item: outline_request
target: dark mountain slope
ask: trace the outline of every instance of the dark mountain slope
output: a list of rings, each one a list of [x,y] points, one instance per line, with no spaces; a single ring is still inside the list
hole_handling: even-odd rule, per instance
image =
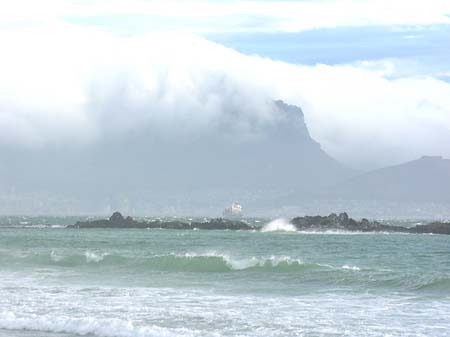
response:
[[[335,186],[329,190],[326,194],[331,197],[358,200],[402,201],[433,202],[450,202],[450,160],[435,156],[425,156],[419,159],[399,165],[384,168],[363,174],[357,176]]]

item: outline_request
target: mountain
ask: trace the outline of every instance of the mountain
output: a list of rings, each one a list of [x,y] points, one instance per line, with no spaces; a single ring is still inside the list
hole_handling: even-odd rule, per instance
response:
[[[332,198],[340,198],[352,200],[404,201],[411,202],[431,202],[450,203],[450,160],[437,156],[424,156],[419,159],[399,165],[384,168],[376,170],[356,176],[344,182],[338,184],[329,189],[326,194]]]
[[[94,143],[84,146],[57,146],[38,148],[12,148],[0,145],[0,151],[4,165],[1,181],[8,182],[0,211],[17,213],[28,212],[98,212],[108,206],[126,211],[149,212],[169,207],[176,209],[223,208],[235,198],[246,205],[264,205],[296,191],[303,196],[309,195],[319,187],[335,184],[352,176],[354,172],[329,156],[309,134],[301,108],[278,101],[270,102],[271,115],[265,120],[254,120],[242,109],[229,112],[226,120],[215,120],[208,128],[192,132],[184,132],[187,126],[172,124],[164,131],[148,125],[123,133],[104,136]],[[15,203],[8,202],[14,198]]]

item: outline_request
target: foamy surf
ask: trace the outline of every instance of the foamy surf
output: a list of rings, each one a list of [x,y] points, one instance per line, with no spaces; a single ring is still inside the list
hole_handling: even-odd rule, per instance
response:
[[[265,225],[261,230],[263,232],[293,232],[297,231],[296,227],[288,222],[286,219],[279,218],[272,221]]]
[[[227,231],[105,230],[74,231],[10,228],[2,230],[0,237],[0,337],[151,336],[244,336],[253,337],[307,335],[326,337],[330,335],[367,336],[446,336],[450,328],[448,321],[450,300],[449,255],[449,238],[444,236],[378,235],[302,235],[298,232],[255,233]]]
[[[342,269],[347,270],[359,271],[362,269],[356,266],[344,265],[343,264]]]
[[[136,326],[133,322],[115,318],[106,319],[88,318],[73,318],[65,316],[35,315],[20,315],[10,312],[2,312],[0,315],[0,329],[11,330],[18,330],[42,332],[65,333],[74,334],[82,336],[88,335],[92,335],[100,337],[161,337],[184,336],[199,336],[197,332],[186,329],[175,328],[171,329],[155,326]]]
[[[86,251],[84,255],[85,255],[87,264],[88,263],[97,263],[103,260],[108,254],[103,252],[100,252]]]
[[[53,250],[52,250],[50,254],[50,261],[56,263],[68,262],[72,264],[83,264],[83,262],[88,263],[98,263],[102,261],[105,257],[110,254],[104,252],[84,251],[84,262],[81,256],[73,255],[72,256],[60,254]]]

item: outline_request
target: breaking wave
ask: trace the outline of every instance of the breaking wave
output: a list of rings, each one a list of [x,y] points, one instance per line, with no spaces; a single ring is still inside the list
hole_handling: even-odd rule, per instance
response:
[[[296,227],[290,223],[285,219],[276,219],[270,222],[264,226],[261,230],[263,232],[274,232],[278,231],[289,232],[293,232],[297,231]]]
[[[280,255],[240,257],[212,251],[201,253],[192,252],[184,253],[172,253],[160,255],[136,256],[114,255],[113,253],[89,250],[75,255],[65,255],[52,251],[46,255],[40,254],[25,256],[10,256],[7,260],[2,252],[2,264],[7,263],[7,265],[36,267],[49,266],[56,266],[61,268],[99,270],[105,269],[117,273],[123,273],[144,274],[149,272],[224,273],[291,273],[302,275],[308,278],[313,275],[317,282],[348,284],[356,285],[363,284],[376,288],[395,287],[417,291],[443,291],[447,293],[450,288],[450,276],[439,274],[423,274],[419,276],[394,270],[359,266],[352,264],[328,264],[304,261],[300,258]]]
[[[87,264],[88,263],[90,263],[94,262],[94,263],[102,261],[108,254],[106,253],[98,253],[90,251],[86,251],[84,255],[85,255]]]
[[[109,255],[108,253],[102,252],[87,251],[82,255],[77,255],[69,256],[61,255],[53,251],[50,254],[50,260],[57,264],[68,265],[66,266],[88,263],[97,263],[103,261],[105,257]],[[45,261],[45,256],[40,258]]]
[[[10,264],[13,262],[25,265],[38,266],[49,265],[65,267],[75,267],[85,265],[87,266],[92,265],[96,265],[101,263],[110,264],[115,264],[126,263],[128,259],[127,257],[116,255],[111,255],[105,252],[93,251],[88,250],[80,254],[68,255],[53,250],[49,253],[40,253],[24,255],[10,255],[0,254],[0,262]]]
[[[153,269],[159,269],[177,271],[214,272],[240,271],[247,270],[272,271],[294,271],[304,269],[307,265],[303,263],[300,259],[295,259],[286,256],[282,257],[270,256],[272,257],[255,257],[239,259],[229,257],[228,255],[211,253],[209,254],[194,254],[188,253],[183,255],[175,254],[151,257],[146,262],[146,266]]]
[[[0,328],[7,330],[18,330],[74,334],[82,336],[89,335],[94,335],[100,337],[156,337],[165,336],[169,337],[174,336],[196,336],[199,334],[191,330],[178,328],[171,329],[155,326],[137,326],[131,322],[119,319],[74,318],[63,316],[59,317],[46,315],[39,316],[35,315],[30,315],[21,317],[11,312],[4,312],[0,314]]]
[[[191,252],[182,254],[172,253],[161,255],[137,256],[115,255],[111,253],[96,251],[87,251],[74,255],[65,255],[53,251],[47,254],[39,254],[24,256],[10,256],[6,260],[7,252],[0,252],[0,267],[13,268],[30,268],[53,266],[75,270],[82,272],[95,270],[100,272],[104,270],[108,273],[112,271],[119,275],[126,274],[139,275],[156,272],[185,273],[253,273],[258,277],[266,277],[262,274],[277,273],[295,274],[306,282],[314,280],[317,284],[332,285],[336,284],[355,287],[363,286],[375,289],[407,289],[412,291],[444,293],[448,294],[450,287],[450,278],[448,274],[436,273],[423,273],[419,274],[398,270],[367,266],[359,266],[352,264],[329,264],[313,262],[306,262],[299,258],[290,256],[251,256],[247,257],[233,256],[213,251],[202,253]]]
[[[251,270],[258,271],[280,271],[295,272],[313,266],[319,266],[321,265],[307,264],[303,263],[300,259],[287,256],[277,256],[238,258],[223,254],[219,254],[214,252],[201,254],[195,253],[175,254],[143,256],[138,257],[109,254],[105,252],[101,252],[87,251],[82,254],[74,255],[64,255],[51,250],[51,254],[40,254],[16,257],[10,257],[9,264],[12,258],[16,263],[34,266],[50,265],[70,268],[83,267],[88,268],[92,267],[97,268],[103,266],[115,266],[119,268],[131,268],[137,271],[153,270],[162,271],[187,272],[225,272]]]

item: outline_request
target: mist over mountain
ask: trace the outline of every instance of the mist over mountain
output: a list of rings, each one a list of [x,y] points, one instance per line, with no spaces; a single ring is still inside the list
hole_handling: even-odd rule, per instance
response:
[[[73,144],[63,142],[30,147],[4,143],[0,147],[1,162],[0,167],[0,213],[7,214],[47,213],[59,214],[106,213],[115,208],[134,214],[187,214],[220,215],[220,210],[234,200],[239,200],[250,213],[273,214],[291,212],[290,215],[351,211],[354,215],[381,217],[391,214],[395,216],[413,214],[418,210],[429,216],[442,213],[441,206],[450,203],[450,160],[439,157],[424,157],[411,162],[363,173],[354,170],[330,157],[310,135],[302,109],[279,100],[246,104],[240,99],[229,102],[205,124],[199,124],[199,120],[177,119],[160,122],[150,119],[131,126],[124,121],[108,126],[103,133],[83,144],[81,133]],[[117,105],[112,105],[113,112],[118,109]]]
[[[2,212],[51,212],[59,209],[68,212],[97,212],[110,207],[128,208],[140,212],[166,207],[186,209],[200,207],[224,207],[234,198],[255,206],[294,192],[308,195],[317,188],[336,183],[350,177],[355,172],[328,156],[310,136],[301,108],[278,101],[268,101],[266,108],[270,116],[264,121],[240,110],[247,107],[230,106],[228,111],[210,123],[208,127],[189,131],[189,125],[173,124],[172,129],[160,131],[151,124],[105,136],[100,140],[85,146],[56,146],[37,148],[1,147],[1,154],[4,159],[2,189],[5,199]]]

